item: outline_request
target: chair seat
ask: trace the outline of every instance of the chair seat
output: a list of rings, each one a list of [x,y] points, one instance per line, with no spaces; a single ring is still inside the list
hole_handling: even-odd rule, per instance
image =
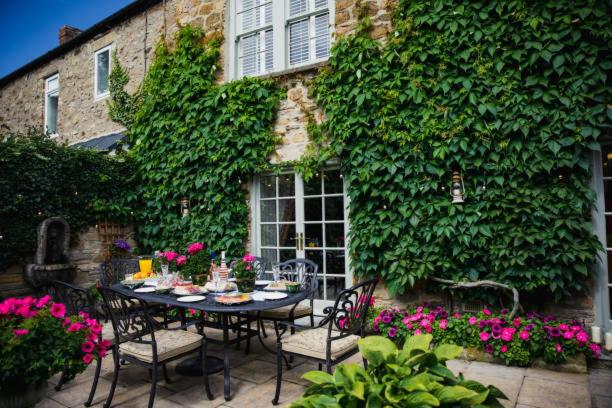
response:
[[[290,317],[290,313],[294,305],[289,305],[281,307],[262,311],[260,315],[262,318],[279,319],[287,319]],[[299,303],[293,311],[293,317],[298,318],[308,316],[312,313],[312,309],[309,304]]]
[[[301,331],[282,340],[282,350],[285,351],[319,359],[326,360],[326,344],[328,333],[328,329],[323,327],[314,329]],[[334,360],[348,352],[358,347],[357,341],[361,338],[356,335],[349,335],[349,336],[331,342],[331,359]],[[340,333],[336,331],[332,331],[332,337],[340,335]]]
[[[157,345],[157,361],[161,362],[177,356],[192,350],[196,350],[201,346],[203,337],[198,334],[182,330],[160,330],[155,332],[155,337]],[[122,353],[138,359],[144,362],[153,363],[153,350],[151,344],[145,344],[129,341],[124,343],[120,344],[119,349]],[[149,342],[152,336],[146,335],[142,339]]]

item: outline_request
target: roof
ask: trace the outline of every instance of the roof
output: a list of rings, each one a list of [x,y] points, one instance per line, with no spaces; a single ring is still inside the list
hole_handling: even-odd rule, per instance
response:
[[[94,138],[86,141],[73,144],[71,147],[76,148],[89,148],[98,150],[103,151],[110,151],[116,148],[120,141],[124,140],[125,136],[122,132],[118,132]]]
[[[19,77],[45,64],[50,61],[59,57],[117,25],[128,19],[161,2],[163,0],[136,0],[110,16],[95,24],[72,39],[62,44],[30,62],[1,78],[0,79],[0,87],[2,87]]]

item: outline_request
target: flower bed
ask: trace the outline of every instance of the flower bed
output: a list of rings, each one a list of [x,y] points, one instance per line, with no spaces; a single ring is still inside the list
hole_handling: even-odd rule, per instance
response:
[[[9,298],[0,303],[0,388],[15,385],[37,384],[48,379],[56,373],[63,372],[65,380],[70,380],[77,374],[85,370],[86,366],[96,359],[103,358],[111,345],[109,341],[100,339],[102,327],[97,320],[90,318],[87,313],[81,312],[76,316],[67,316],[65,304],[53,303],[49,295],[39,298],[28,297],[22,298]]]
[[[396,307],[371,309],[369,321],[374,332],[388,337],[402,345],[406,337],[427,333],[431,333],[436,344],[449,343],[484,351],[504,361],[506,365],[528,366],[537,358],[541,358],[546,362],[552,364],[561,364],[566,362],[568,358],[582,353],[588,358],[597,358],[601,351],[600,346],[591,342],[585,328],[576,321],[562,321],[532,313],[510,319],[506,310],[496,313],[487,308],[476,314],[450,314],[441,306],[431,307],[426,304],[402,310]]]

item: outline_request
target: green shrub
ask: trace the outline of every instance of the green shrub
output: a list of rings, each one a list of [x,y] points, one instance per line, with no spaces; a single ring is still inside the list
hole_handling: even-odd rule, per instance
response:
[[[119,221],[129,220],[131,215],[128,200],[134,190],[134,170],[130,157],[101,155],[99,151],[89,149],[73,148],[55,142],[39,131],[32,130],[27,134],[0,135],[0,236],[0,270],[14,263],[26,260],[35,252],[38,226],[45,218],[58,216],[64,218],[70,226],[72,239],[77,239],[78,235],[98,220]]]
[[[389,339],[378,336],[367,337],[359,340],[359,350],[368,362],[367,370],[357,364],[337,365],[333,376],[319,371],[312,371],[305,374],[304,378],[314,383],[306,391],[303,397],[290,406],[294,408],[316,408],[401,407],[503,407],[497,399],[508,399],[501,391],[492,385],[485,386],[475,381],[465,380],[462,375],[456,376],[446,367],[446,361],[458,357],[462,348],[454,345],[442,344],[430,350],[432,336],[428,334],[409,337],[401,350]]]

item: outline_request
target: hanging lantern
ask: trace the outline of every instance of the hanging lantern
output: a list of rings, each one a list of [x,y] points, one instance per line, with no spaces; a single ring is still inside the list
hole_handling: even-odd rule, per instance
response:
[[[464,201],[463,196],[465,192],[463,181],[462,177],[459,172],[453,170],[452,179],[452,187],[451,189],[452,203],[463,203]]]
[[[189,199],[185,196],[184,195],[181,199],[181,213],[183,217],[187,217],[189,215],[190,211],[190,206]]]

